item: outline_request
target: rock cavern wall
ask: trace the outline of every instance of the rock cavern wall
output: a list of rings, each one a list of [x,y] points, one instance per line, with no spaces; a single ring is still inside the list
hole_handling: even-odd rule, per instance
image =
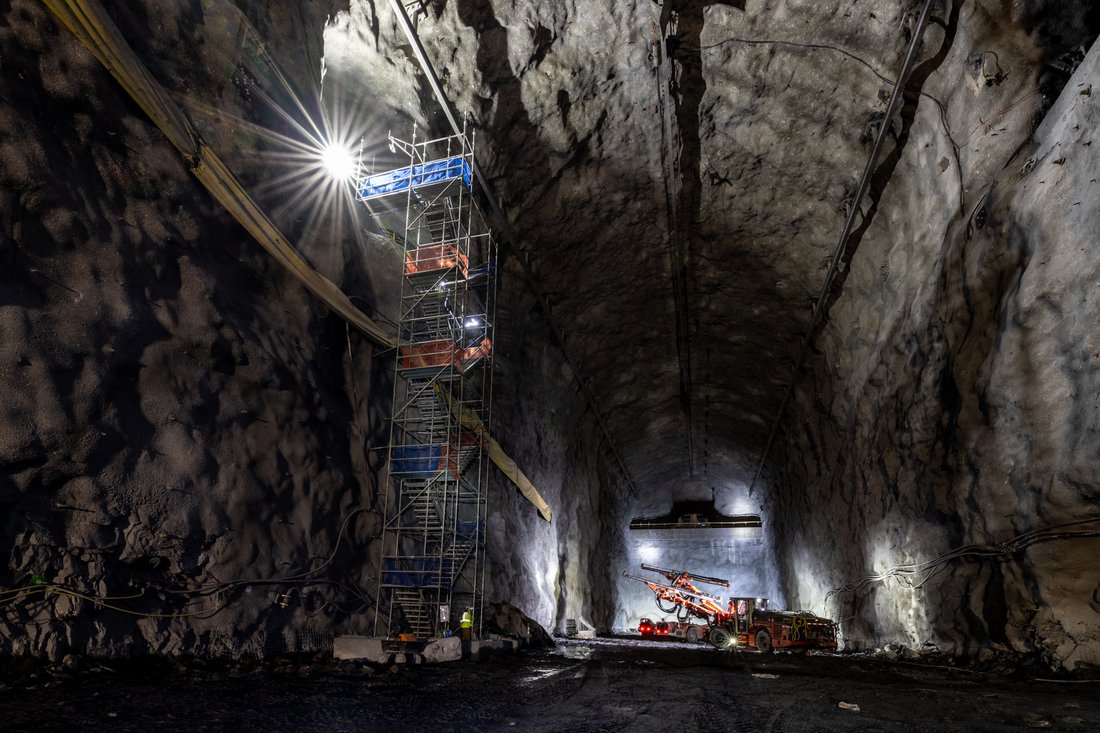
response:
[[[846,638],[853,647],[899,642],[920,647],[926,642],[960,653],[1009,646],[983,628],[985,615],[998,627],[1008,608],[982,581],[961,596],[976,599],[963,611],[954,594],[886,597],[852,607],[851,594],[826,600],[827,592],[885,568],[973,541],[996,542],[1042,523],[1033,508],[1020,513],[1002,535],[981,529],[982,493],[962,489],[944,446],[959,440],[957,383],[937,378],[939,320],[989,319],[998,284],[949,285],[975,246],[959,244],[982,196],[1049,108],[1079,47],[1091,46],[1097,18],[1085,3],[948,2],[937,5],[911,85],[915,93],[895,121],[880,119],[920,4],[888,2],[718,2],[620,3],[595,13],[591,4],[469,1],[438,4],[421,27],[458,27],[458,35],[427,33],[439,59],[475,54],[477,66],[450,69],[446,83],[480,116],[495,154],[486,159],[575,353],[586,370],[643,494],[628,501],[633,514],[657,513],[696,483],[762,514],[773,553],[722,552],[665,547],[663,558],[757,585],[757,570],[781,569],[782,587],[760,592],[845,619]],[[854,206],[868,213],[856,227],[826,327],[806,363],[767,482],[746,493],[847,210]],[[874,133],[886,123],[894,134],[864,202],[851,200]],[[628,626],[648,607],[636,584],[619,579],[617,626]],[[673,68],[668,88],[661,91],[660,62],[668,56]],[[968,374],[976,406],[987,392]],[[632,549],[617,558],[626,569],[638,564]],[[664,115],[671,117],[672,139],[659,135]],[[962,290],[967,296],[934,295],[935,288]]]
[[[582,616],[602,627],[631,627],[647,607],[645,593],[619,574],[638,565],[642,548],[625,530],[630,517],[663,513],[674,499],[715,497],[721,511],[762,515],[765,541],[709,548],[670,547],[656,561],[733,579],[736,589],[838,616],[850,647],[935,645],[954,654],[1033,653],[1054,667],[1097,664],[1094,540],[1045,541],[998,559],[956,559],[916,590],[884,582],[827,594],[885,569],[1085,517],[1096,498],[1095,237],[1096,50],[1067,78],[1097,34],[1097,15],[1083,2],[972,0],[941,3],[868,199],[850,200],[895,73],[916,4],[888,0],[589,2],[435,0],[417,14],[420,33],[458,110],[472,115],[484,167],[582,373],[570,370],[515,259],[503,257],[494,432],[555,509],[549,526],[497,475],[490,500],[489,599],[511,602],[548,627]],[[301,646],[331,633],[370,627],[392,358],[332,318],[213,204],[176,153],[107,74],[39,2],[0,4],[0,389],[0,537],[4,588],[24,588],[36,577],[94,596],[146,593],[124,606],[147,614],[225,606],[210,618],[136,618],[69,596],[3,596],[0,653],[230,653]],[[343,123],[371,162],[386,164],[386,132],[448,131],[385,2],[217,2],[112,4],[111,12],[137,52],[310,260],[381,321],[393,315],[397,253],[363,221],[337,209],[319,217],[276,136],[304,134],[275,107]],[[864,211],[761,484],[747,493],[846,209]],[[595,397],[634,481],[624,477],[577,380]],[[308,572],[333,556],[311,585],[261,582]],[[212,582],[193,605],[170,589]]]
[[[969,555],[936,562],[943,554],[968,545],[997,545],[1021,534],[1096,517],[1100,444],[1100,364],[1095,289],[1100,271],[1096,235],[1100,159],[1093,148],[1100,111],[1094,86],[1100,77],[1100,49],[1095,45],[1067,83],[1067,72],[1081,58],[1053,56],[1044,43],[1085,50],[1096,36],[1081,10],[996,12],[996,3],[956,3],[946,28],[933,28],[915,80],[929,96],[907,100],[904,125],[888,159],[893,175],[873,196],[877,211],[849,255],[848,271],[802,375],[775,459],[779,468],[766,501],[780,505],[777,540],[788,598],[840,618],[847,647],[866,648],[892,644],[919,650],[934,648],[967,658],[1028,657],[1055,668],[1081,669],[1100,663],[1100,578],[1094,561],[1097,539],[1052,539],[987,557]],[[871,582],[864,578],[923,563],[919,573]],[[944,122],[952,129],[958,158],[944,134]],[[1061,528],[1069,532],[1097,527],[1095,523]]]
[[[666,512],[672,501],[696,490],[724,505],[745,504],[746,450],[729,424],[744,426],[743,400],[769,392],[755,383],[764,361],[743,359],[743,354],[761,347],[760,341],[739,331],[748,311],[730,307],[729,294],[739,303],[753,299],[752,293],[738,293],[735,286],[769,287],[756,273],[729,278],[717,287],[708,279],[696,294],[708,313],[685,327],[699,330],[695,360],[684,351],[683,316],[692,311],[685,276],[671,251],[691,240],[690,230],[671,236],[670,200],[682,197],[666,187],[666,173],[680,141],[662,136],[665,115],[699,116],[699,98],[676,112],[668,90],[659,90],[658,71],[664,51],[660,27],[669,22],[668,13],[651,3],[515,2],[461,1],[436,4],[420,21],[421,35],[441,67],[444,83],[463,109],[472,111],[480,121],[489,154],[482,159],[550,302],[631,472],[636,493],[620,480],[618,498],[602,493],[603,535],[613,551],[598,553],[605,580],[593,586],[593,594],[609,593],[614,612],[590,621],[621,629],[636,626],[639,616],[656,614],[650,591],[620,573],[638,571],[640,543],[623,532],[632,517]],[[660,546],[650,562],[728,577],[743,591],[779,598],[769,549],[741,541],[716,547]],[[717,233],[758,200],[731,195],[727,187],[717,186],[683,215],[684,222],[699,217],[702,206],[713,207],[703,237],[727,244]],[[717,261],[717,272],[742,271],[741,252],[703,252],[703,271]],[[730,169],[741,165],[740,151],[729,152],[711,130],[706,154]],[[704,5],[690,3],[684,24],[698,34]],[[681,163],[691,172],[700,165],[698,149]],[[696,445],[690,449],[689,425],[695,425]],[[762,27],[768,22],[762,13],[753,22]],[[786,350],[781,340],[766,347]],[[782,374],[769,368],[769,382]],[[784,266],[797,273],[799,261]],[[720,329],[717,346],[709,338]],[[695,394],[687,376],[695,374]]]
[[[111,77],[41,3],[22,1],[0,7],[0,160],[0,517],[0,587],[0,655],[260,654],[316,646],[334,632],[370,631],[381,519],[378,499],[388,431],[392,355],[351,331],[273,262],[200,187],[181,158]],[[315,216],[279,144],[258,127],[299,139],[302,132],[275,113],[275,107],[319,118],[318,85],[325,55],[325,107],[334,118],[358,113],[371,150],[384,151],[386,131],[434,124],[429,100],[388,14],[367,4],[214,3],[193,6],[131,3],[110,9],[135,50],[313,263],[383,321],[392,314],[398,258],[383,240],[334,215]],[[609,616],[610,599],[591,594],[603,495],[616,493],[591,420],[582,408],[513,267],[503,291],[524,327],[502,329],[497,434],[555,507],[556,523],[548,526],[502,481],[493,486],[490,601],[509,601],[551,627],[568,615]],[[39,581],[92,597],[109,598],[118,611],[65,593],[21,592]]]
[[[502,247],[492,431],[553,508],[554,520],[548,525],[500,474],[493,471],[489,508],[487,597],[508,601],[551,630],[578,616],[606,627],[614,611],[613,566],[601,559],[621,551],[623,478],[561,352],[520,267],[507,246]],[[370,131],[381,140],[387,127],[400,137],[414,122],[439,134],[450,134],[386,3],[352,2],[347,12],[336,15],[326,31],[326,80],[335,79],[346,97],[343,108],[363,106],[362,98],[370,98]],[[480,129],[492,101],[493,87],[484,76],[483,65],[496,63],[477,34],[482,30],[491,40],[500,34],[476,20],[476,3],[440,4],[425,14],[415,14],[421,36],[460,113],[470,113],[470,123]],[[479,163],[487,167],[511,142],[492,128],[478,132]],[[512,171],[498,185],[498,196],[507,200]],[[380,163],[386,154],[381,144],[367,147]]]
[[[46,655],[230,654],[292,648],[332,633],[325,620],[362,606],[356,585],[368,586],[367,548],[380,523],[376,513],[362,512],[351,521],[337,560],[349,575],[318,575],[319,584],[266,584],[265,580],[303,574],[333,554],[341,521],[355,508],[375,506],[377,458],[369,449],[383,443],[389,378],[375,348],[326,311],[263,252],[197,184],[182,159],[98,63],[40,3],[18,2],[3,8],[2,133],[0,288],[0,390],[5,394],[0,429],[0,501],[3,505],[0,582],[6,589],[28,588],[34,577],[73,592],[111,599],[118,612],[63,593],[15,597],[6,590],[0,623],[0,653]],[[248,27],[231,4],[203,17],[174,17],[131,3],[119,22],[164,81],[230,116],[264,121],[251,93],[258,82],[242,60],[236,70],[201,66],[201,55],[227,52],[215,42],[222,33]],[[370,292],[366,263],[338,239],[324,268],[363,296]],[[319,33],[296,59],[319,56]],[[241,131],[228,153],[255,140]],[[294,589],[285,609],[276,596]],[[202,585],[203,593],[172,593]],[[329,602],[329,612],[306,618]]]
[[[494,431],[554,509],[553,524],[546,524],[512,486],[496,477],[489,518],[489,583],[498,597],[525,599],[524,611],[542,624],[560,629],[565,620],[582,618],[606,628],[616,601],[613,590],[614,556],[622,551],[622,496],[627,492],[622,478],[583,402],[557,347],[552,344],[538,316],[533,298],[522,290],[522,277],[513,260],[504,280],[505,295],[499,317],[498,343],[508,358],[500,362],[494,384]]]

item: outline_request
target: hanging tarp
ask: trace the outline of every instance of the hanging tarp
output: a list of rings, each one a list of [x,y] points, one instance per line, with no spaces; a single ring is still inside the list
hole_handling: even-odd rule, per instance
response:
[[[393,447],[391,455],[390,472],[395,475],[414,475],[421,474],[434,475],[446,469],[448,452],[445,445],[438,444],[430,445],[402,445]]]
[[[471,409],[459,408],[458,413],[463,428],[475,434],[483,441],[489,457],[517,488],[523,496],[535,506],[541,517],[548,522],[552,521],[552,511],[550,505],[546,502],[533,484],[506,453],[500,445],[485,429],[479,417]],[[438,383],[435,387],[437,395],[455,412],[456,406],[446,391]]]
[[[460,369],[462,365],[462,357],[458,345],[452,340],[433,340],[414,343],[402,344],[399,349],[399,369],[404,370],[431,368],[440,369],[452,366]]]
[[[522,495],[536,507],[540,515],[549,523],[552,519],[552,512],[550,506],[541,496],[536,488],[508,455],[503,450],[499,443],[490,436],[488,447],[488,454],[490,458],[515,485]]]
[[[390,472],[394,475],[412,475],[433,476],[447,470],[456,481],[466,468],[470,457],[482,441],[482,437],[471,430],[463,430],[456,440],[452,438],[451,443],[394,445],[391,451]]]
[[[469,258],[466,254],[459,252],[454,244],[435,244],[408,250],[405,255],[405,274],[408,276],[426,273],[435,273],[441,270],[457,269],[460,277],[465,278],[467,274]]]
[[[383,563],[382,580],[383,585],[411,588],[418,588],[433,587],[441,585],[443,580],[443,574],[441,570],[441,562],[439,558],[406,558],[399,564],[395,559],[385,559]]]
[[[446,184],[459,179],[469,188],[472,180],[470,165],[460,155],[435,161],[405,167],[368,176],[359,180],[358,190],[360,199],[366,201],[405,191],[410,188],[417,189],[434,184]]]

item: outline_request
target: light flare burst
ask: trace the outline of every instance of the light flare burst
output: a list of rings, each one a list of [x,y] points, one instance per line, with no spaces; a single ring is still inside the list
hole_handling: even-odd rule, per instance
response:
[[[248,156],[239,160],[243,181],[276,223],[295,242],[302,254],[326,271],[343,267],[342,241],[350,232],[361,253],[365,247],[364,229],[358,223],[356,185],[366,163],[373,163],[376,154],[384,149],[387,139],[380,119],[360,99],[349,105],[341,101],[351,95],[327,95],[336,102],[322,103],[319,88],[316,103],[306,106],[273,59],[267,56],[267,70],[276,82],[271,94],[256,84],[249,93],[286,126],[283,133],[227,113],[204,102],[191,100],[188,106],[223,127],[228,126],[258,138],[261,149],[244,151]]]

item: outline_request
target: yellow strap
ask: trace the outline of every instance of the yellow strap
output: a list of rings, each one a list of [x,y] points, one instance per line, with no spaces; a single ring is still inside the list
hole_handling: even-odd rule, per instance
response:
[[[800,614],[794,616],[791,623],[790,640],[795,641],[802,640],[808,637],[807,620]]]
[[[62,22],[99,60],[187,160],[195,176],[230,213],[277,261],[342,318],[381,346],[394,346],[394,338],[356,307],[337,285],[307,263],[248,194],[216,153],[205,144],[182,110],[170,97],[141,62],[97,0],[43,0]]]

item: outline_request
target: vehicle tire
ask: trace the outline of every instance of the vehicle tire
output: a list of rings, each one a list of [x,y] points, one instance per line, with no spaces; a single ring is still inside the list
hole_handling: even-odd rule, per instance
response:
[[[765,629],[760,629],[756,634],[756,647],[759,652],[763,654],[770,654],[773,650],[772,640],[769,632]]]
[[[721,626],[716,626],[711,628],[708,637],[713,646],[719,649],[725,649],[730,647],[732,642],[732,635],[727,629]]]
[[[686,641],[689,642],[694,643],[699,641],[699,635],[698,628],[693,625],[687,631],[685,637]]]

